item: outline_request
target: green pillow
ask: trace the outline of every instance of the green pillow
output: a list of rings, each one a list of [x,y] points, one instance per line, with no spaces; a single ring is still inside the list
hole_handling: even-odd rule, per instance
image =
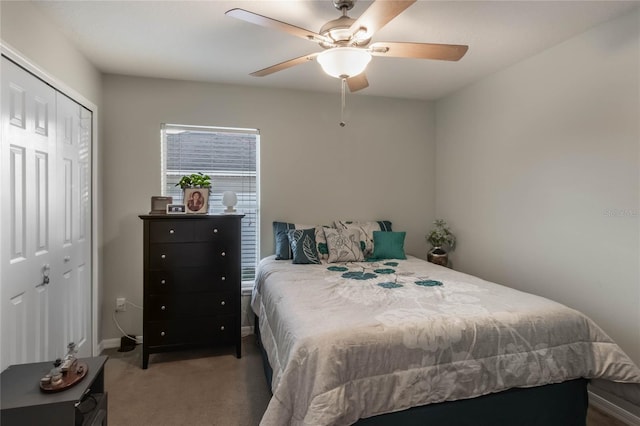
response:
[[[380,259],[406,259],[404,248],[404,243],[406,232],[374,231],[373,233],[374,247],[373,258]]]

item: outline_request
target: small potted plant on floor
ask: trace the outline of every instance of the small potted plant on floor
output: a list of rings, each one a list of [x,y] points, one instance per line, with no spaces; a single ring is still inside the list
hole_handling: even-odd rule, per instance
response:
[[[455,249],[456,239],[454,234],[450,230],[446,222],[441,219],[436,219],[434,222],[435,227],[427,234],[426,239],[428,243],[432,246],[431,250],[427,253],[427,259],[429,262],[443,266],[448,266],[449,262],[448,255],[448,251],[452,251]]]
[[[209,192],[211,185],[211,177],[201,172],[182,176],[176,185],[182,187],[184,194],[183,198],[187,213],[202,213],[206,214],[208,211],[208,206]]]

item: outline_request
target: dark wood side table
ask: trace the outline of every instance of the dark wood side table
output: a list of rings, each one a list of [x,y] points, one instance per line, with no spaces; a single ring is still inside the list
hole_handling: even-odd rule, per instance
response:
[[[53,362],[47,362],[13,365],[4,370],[0,376],[1,397],[0,424],[4,426],[24,425],[35,426],[73,426],[80,423],[84,426],[107,426],[107,395],[104,391],[104,366],[107,360],[107,356],[78,359],[88,365],[88,372],[82,380],[72,387],[65,390],[53,393],[45,393],[40,390],[40,379],[53,368]]]

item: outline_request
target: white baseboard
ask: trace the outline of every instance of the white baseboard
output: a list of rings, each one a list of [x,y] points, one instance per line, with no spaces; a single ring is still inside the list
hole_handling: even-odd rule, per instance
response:
[[[243,326],[241,329],[241,336],[244,337],[245,337],[254,333],[254,327],[252,326]]]
[[[634,414],[598,395],[589,390],[589,403],[601,411],[625,423],[630,426],[640,426],[640,418]]]

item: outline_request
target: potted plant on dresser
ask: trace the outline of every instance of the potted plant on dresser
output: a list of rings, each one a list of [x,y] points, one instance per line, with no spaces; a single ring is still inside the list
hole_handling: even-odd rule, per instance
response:
[[[450,230],[446,222],[442,219],[436,219],[434,222],[435,227],[427,234],[426,239],[428,243],[432,246],[427,255],[427,260],[432,263],[447,267],[449,266],[448,252],[455,250],[456,239],[455,235]]]
[[[176,186],[180,186],[183,190],[183,201],[186,207],[186,213],[206,214],[208,211],[209,192],[211,187],[211,177],[200,172],[182,176]]]

